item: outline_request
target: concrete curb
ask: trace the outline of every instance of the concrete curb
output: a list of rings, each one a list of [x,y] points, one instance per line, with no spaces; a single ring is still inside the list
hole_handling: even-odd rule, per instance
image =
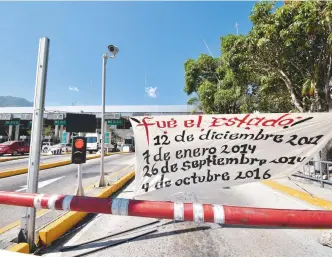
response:
[[[261,183],[273,189],[281,192],[290,196],[306,202],[312,205],[320,207],[327,210],[332,210],[332,202],[315,196],[315,197],[309,194],[281,184],[271,180],[266,180]]]
[[[59,218],[39,231],[37,241],[37,245],[42,246],[47,246],[59,238],[68,231],[85,217],[89,213],[77,212],[69,212]],[[133,171],[123,177],[111,186],[105,188],[102,192],[98,193],[95,197],[102,198],[107,198],[116,192],[129,182],[129,181],[135,177],[135,172]]]
[[[12,176],[23,174],[28,172],[28,168],[27,167],[25,168],[21,168],[13,170],[3,171],[5,172],[0,172],[0,179]],[[66,165],[71,164],[71,160],[67,160],[63,161],[51,163],[40,164],[40,170],[42,170],[57,167]],[[95,155],[97,156],[87,156],[87,160],[95,159],[100,157],[100,155]],[[109,156],[117,154],[119,154],[118,152],[116,153],[105,154],[105,156]],[[121,152],[120,154],[122,154]]]
[[[0,158],[0,163],[3,162],[12,161],[13,160],[17,160],[27,158],[29,157],[6,157],[4,158]]]
[[[28,243],[21,243],[17,244],[9,248],[8,247],[8,251],[23,253],[28,254],[30,253],[30,251]]]

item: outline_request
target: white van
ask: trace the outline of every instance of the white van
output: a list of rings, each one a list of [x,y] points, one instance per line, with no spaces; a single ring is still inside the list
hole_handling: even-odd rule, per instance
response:
[[[131,152],[131,146],[129,145],[123,145],[122,150],[124,152]]]
[[[86,134],[87,142],[87,150],[91,155],[94,152],[98,152],[100,149],[101,138],[99,133],[88,133]]]

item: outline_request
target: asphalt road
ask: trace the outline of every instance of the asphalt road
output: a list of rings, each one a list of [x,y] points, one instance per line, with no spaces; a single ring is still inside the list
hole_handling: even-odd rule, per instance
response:
[[[7,162],[0,162],[0,172],[7,170],[9,170],[21,168],[28,167],[29,158],[27,157],[23,159],[22,159],[6,161]],[[41,164],[59,161],[68,160],[71,158],[70,155],[55,155],[43,156],[43,154],[40,158],[40,162]]]
[[[72,164],[69,165],[53,168],[41,171],[39,175],[39,186],[43,186],[38,191],[39,193],[52,194],[76,194],[77,178],[77,165]],[[104,164],[106,176],[114,174],[114,180],[123,175],[124,172],[128,172],[133,169],[128,166],[134,166],[135,158],[134,154],[117,154],[105,157]],[[83,164],[83,171],[82,175],[83,179],[83,188],[97,183],[100,171],[100,158],[96,159],[88,160],[86,164]],[[19,220],[25,214],[25,208],[13,206],[0,205],[0,229],[9,224]],[[0,191],[19,191],[24,192],[27,178],[27,174],[23,174],[16,176],[0,179]],[[46,215],[44,215],[37,219],[36,225],[37,229],[51,221],[55,218],[64,213],[60,211],[48,211]],[[14,230],[10,234],[6,233],[0,234],[0,248],[4,248],[6,246],[6,242],[18,232]],[[120,170],[124,171],[121,174]]]
[[[60,248],[79,244],[142,225],[155,220],[146,218],[106,215],[98,215],[74,236],[63,239],[63,244],[59,247],[51,249],[42,256],[51,257],[72,257],[107,245],[116,243],[126,238],[125,243],[85,255],[90,257],[105,256],[126,257],[143,256],[147,257],[164,256],[199,257],[205,256],[242,257],[292,257],[296,256],[309,257],[315,256],[324,257],[332,257],[332,249],[321,245],[317,242],[317,238],[324,231],[319,229],[311,230],[232,227],[224,227],[214,224],[197,224],[189,222],[175,223],[163,220],[158,224],[131,232],[125,235],[109,238],[95,242],[61,253]],[[204,191],[204,199],[210,199],[210,202],[231,205],[297,209],[315,209],[315,207],[286,196],[258,182],[235,187],[228,189],[220,189],[218,194]],[[131,185],[118,197],[131,198],[133,185]],[[150,231],[155,228],[159,231],[131,241],[131,237]],[[199,202],[206,202],[199,199],[195,199]]]

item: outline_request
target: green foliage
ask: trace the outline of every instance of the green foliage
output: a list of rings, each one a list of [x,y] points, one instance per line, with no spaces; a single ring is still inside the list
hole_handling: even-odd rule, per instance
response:
[[[197,93],[200,86],[203,82],[208,81],[212,83],[218,83],[218,76],[217,71],[219,59],[203,54],[201,54],[197,60],[189,59],[185,62],[185,92],[189,95],[193,93]]]
[[[53,126],[48,125],[50,126],[44,126],[42,134],[45,136],[51,136],[53,132],[52,127]],[[30,137],[31,135],[31,129],[29,129],[28,131],[27,129],[27,133]]]
[[[286,112],[295,110],[300,112],[307,111],[328,111],[331,106],[331,101],[329,91],[329,83],[332,73],[332,2],[314,1],[301,1],[303,2],[292,3],[276,8],[274,2],[259,2],[255,4],[249,18],[254,25],[247,35],[229,35],[221,37],[221,50],[222,54],[220,58],[215,58],[201,54],[197,60],[188,59],[185,64],[185,91],[188,95],[195,94],[198,96],[187,102],[199,107],[206,113],[226,113],[259,111],[264,112]],[[247,91],[248,84],[257,84],[258,88],[254,96],[248,96]]]
[[[45,126],[43,129],[43,135],[46,136],[51,136],[52,134],[52,126]]]

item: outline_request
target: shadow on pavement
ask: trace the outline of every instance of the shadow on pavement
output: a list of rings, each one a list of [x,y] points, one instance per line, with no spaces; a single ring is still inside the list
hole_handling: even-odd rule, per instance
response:
[[[130,241],[139,241],[157,238],[169,236],[173,235],[177,235],[185,233],[189,233],[194,232],[206,230],[211,228],[209,226],[206,226],[202,227],[191,228],[176,230],[177,231],[164,232],[156,234],[151,235],[151,233],[158,232],[158,230],[152,227],[152,228],[147,229],[139,231],[132,232],[131,234],[136,234],[140,232],[141,232],[141,234],[137,236],[137,235],[133,237],[128,237],[121,239],[115,239],[102,242],[93,242],[89,243],[89,241],[82,244],[84,244],[85,245],[80,244],[75,247],[75,245],[68,247],[68,249],[65,247],[59,250],[62,252],[75,251],[99,247],[101,248],[94,249],[93,252],[105,249],[110,247],[115,246],[126,243]],[[92,251],[91,251],[76,255],[79,256],[83,256],[83,255],[92,253]],[[129,234],[131,233],[124,235],[125,236],[131,235]],[[108,236],[112,238],[112,235]],[[95,239],[94,241],[98,240],[99,239]],[[146,231],[145,233],[142,231]]]

